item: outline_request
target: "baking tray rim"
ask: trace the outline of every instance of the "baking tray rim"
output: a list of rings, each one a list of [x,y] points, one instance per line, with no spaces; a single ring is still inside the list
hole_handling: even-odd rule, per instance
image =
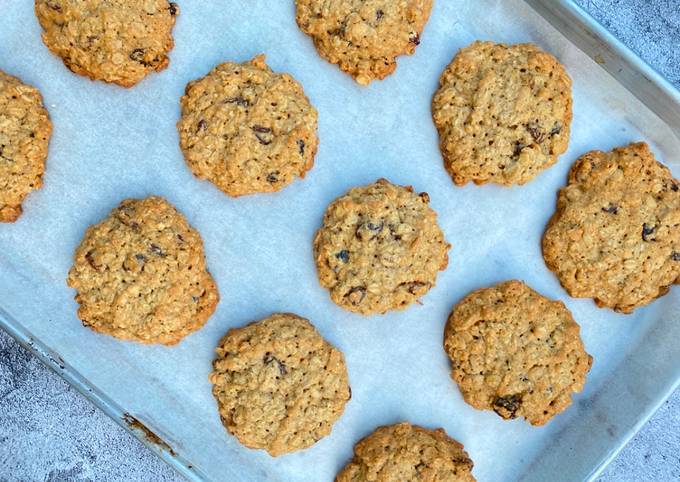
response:
[[[188,480],[199,482],[210,480],[195,467],[141,421],[125,410],[42,342],[31,334],[21,323],[4,311],[0,302],[0,328],[91,402],[131,435],[136,438],[153,453]],[[664,97],[661,104],[666,106],[670,113],[675,106],[680,113],[680,92],[664,77],[610,32],[587,12],[572,0],[524,0],[533,9],[592,59],[595,54],[591,51],[596,43],[606,46],[613,58],[618,58],[633,77],[638,76],[654,88],[656,93]],[[670,383],[665,391],[657,394],[634,425],[617,439],[610,450],[591,471],[586,480],[595,480],[680,385],[680,376]],[[632,84],[634,79],[620,80],[613,65],[594,60],[614,78],[668,124],[680,139],[680,123],[676,126],[668,116],[649,105],[650,94],[639,95]],[[591,37],[585,49],[583,43],[577,44],[551,16],[546,16],[553,8],[579,24]]]

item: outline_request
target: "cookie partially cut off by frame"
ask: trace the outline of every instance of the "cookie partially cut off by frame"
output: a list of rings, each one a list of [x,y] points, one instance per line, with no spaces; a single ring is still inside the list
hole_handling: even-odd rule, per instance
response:
[[[593,298],[598,306],[610,308],[623,313],[629,313],[667,293],[671,285],[680,283],[680,184],[667,167],[657,161],[646,143],[636,143],[607,152],[592,151],[579,158],[570,170],[567,186],[559,191],[556,211],[549,223],[543,238],[543,254],[546,264],[558,277],[562,285],[571,296]]]
[[[52,129],[52,125],[39,90],[23,83],[20,79],[0,71],[0,222],[15,222],[22,213],[22,202],[29,193],[41,187]]]
[[[129,199],[122,202],[102,221],[88,228],[75,254],[74,262],[67,279],[68,285],[76,290],[76,300],[80,305],[77,313],[84,325],[98,332],[124,340],[171,345],[178,343],[182,338],[202,327],[215,310],[219,297],[216,285],[206,266],[202,239],[199,234],[173,206],[161,197],[154,196],[144,199]]]
[[[473,464],[462,444],[448,436],[443,429],[431,430],[406,423],[380,427],[357,444],[354,449],[354,457],[335,478],[336,482],[367,482],[371,481],[396,482],[424,480],[434,482],[475,482],[472,472]]]
[[[339,66],[342,71],[349,73],[360,85],[367,85],[374,80],[381,80],[396,70],[396,58],[401,55],[412,55],[421,41],[421,35],[430,15],[433,0],[315,0],[296,0],[296,18],[299,28],[312,38],[319,54],[328,61]]]
[[[273,457],[307,448],[329,434],[335,421],[343,414],[345,404],[352,398],[343,354],[325,340],[308,320],[290,313],[277,313],[259,321],[229,331],[220,342],[210,378],[222,421],[226,429],[247,447],[266,450]]]
[[[86,76],[93,80],[100,80],[128,87],[135,85],[150,73],[164,70],[169,62],[168,54],[174,45],[172,31],[179,8],[176,3],[160,0],[35,0],[35,12],[43,31],[41,38],[50,51],[61,58],[65,65],[75,73]]]
[[[466,402],[479,410],[492,410],[505,419],[523,417],[533,425],[542,425],[571,405],[573,393],[582,391],[593,358],[586,353],[580,334],[580,328],[563,302],[547,299],[520,281],[512,280],[495,286],[474,291],[455,306],[447,322],[444,335],[444,348],[451,361],[451,375],[458,385]]]

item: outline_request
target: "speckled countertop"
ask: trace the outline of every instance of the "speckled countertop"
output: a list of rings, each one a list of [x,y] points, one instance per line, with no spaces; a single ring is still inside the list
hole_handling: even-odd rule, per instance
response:
[[[0,481],[79,481],[90,480],[123,481],[178,481],[183,480],[142,445],[0,330]],[[576,0],[626,44],[680,88],[680,0]],[[680,480],[680,391],[676,391],[601,476],[600,481]]]

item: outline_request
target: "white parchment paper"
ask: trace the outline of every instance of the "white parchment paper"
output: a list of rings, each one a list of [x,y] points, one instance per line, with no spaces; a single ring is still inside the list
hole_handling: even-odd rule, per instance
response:
[[[646,139],[661,160],[679,162],[680,143],[654,114],[520,0],[438,0],[415,56],[401,58],[395,75],[364,89],[321,58],[295,24],[292,0],[184,0],[175,30],[176,43],[169,68],[128,90],[72,75],[43,45],[30,0],[4,0],[0,26],[0,68],[42,89],[54,126],[44,188],[29,197],[19,223],[0,226],[0,307],[115,402],[148,425],[192,465],[195,472],[213,480],[330,480],[351,456],[353,445],[377,426],[406,420],[429,427],[441,427],[465,445],[474,461],[477,480],[575,480],[618,446],[633,425],[642,421],[661,394],[649,371],[668,381],[669,367],[678,360],[677,345],[662,342],[678,334],[679,290],[628,317],[596,308],[591,301],[570,299],[541,260],[540,238],[570,165],[582,153]],[[443,168],[429,106],[441,72],[458,49],[477,39],[536,43],[560,57],[574,80],[574,117],[570,148],[558,164],[522,188],[455,187]],[[209,267],[216,279],[223,299],[206,327],[173,348],[140,346],[96,334],[80,325],[72,292],[64,283],[74,250],[88,225],[100,221],[122,198],[163,194],[181,210],[204,237]],[[477,411],[465,404],[450,376],[442,344],[443,326],[452,305],[471,290],[511,278],[521,278],[547,296],[565,301],[582,327],[584,341],[595,362],[584,392],[576,397],[573,407],[543,428],[532,427],[520,419],[506,423],[493,413]],[[195,179],[183,163],[175,127],[184,86],[224,60],[245,61],[262,51],[274,70],[289,72],[300,81],[319,112],[320,151],[310,175],[280,193],[230,199],[208,183]],[[277,311],[291,311],[309,318],[346,356],[354,395],[331,435],[308,450],[275,459],[239,445],[221,426],[208,379],[215,345],[227,330]],[[449,266],[430,293],[407,311],[366,318],[346,312],[334,305],[317,281],[310,244],[328,203],[352,187],[381,177],[428,192],[448,241],[453,244]]]

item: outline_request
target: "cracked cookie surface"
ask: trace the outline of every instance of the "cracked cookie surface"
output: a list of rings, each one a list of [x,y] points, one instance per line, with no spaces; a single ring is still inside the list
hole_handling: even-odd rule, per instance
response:
[[[572,394],[582,390],[593,359],[586,353],[580,334],[580,328],[563,302],[548,300],[520,281],[513,280],[473,292],[455,306],[448,320],[444,335],[444,348],[451,361],[451,376],[457,383],[466,402],[479,410],[493,410],[504,419],[523,417],[533,425],[544,425],[555,415],[565,410],[572,403]]]
[[[214,311],[219,299],[218,289],[206,267],[202,240],[198,232],[189,225],[184,217],[163,198],[154,196],[144,199],[129,199],[122,202],[101,222],[88,228],[75,254],[74,264],[68,275],[68,285],[77,291],[76,300],[81,305],[77,313],[84,325],[96,331],[122,339],[146,343],[176,344],[185,336],[201,328]]]
[[[368,85],[372,80],[385,78],[396,69],[396,56],[413,54],[420,42],[420,37],[429,17],[432,7],[432,0],[296,0],[296,18],[298,25],[303,32],[311,36],[320,55],[331,63],[336,64],[344,71],[351,75],[360,85]]]
[[[329,205],[324,216],[322,227],[317,231],[314,241],[314,252],[320,284],[330,291],[331,300],[345,309],[366,315],[381,314],[394,309],[404,309],[424,295],[434,286],[438,272],[445,269],[448,263],[448,251],[450,247],[437,223],[436,213],[429,207],[428,193],[415,194],[412,188],[395,185],[381,178],[376,183],[352,189]]]
[[[680,184],[672,175],[669,169],[657,161],[645,143],[636,143],[608,152],[592,151],[579,158],[571,168],[567,186],[559,191],[556,211],[549,223],[543,238],[543,255],[547,265],[558,277],[562,285],[571,296],[593,298],[598,306],[611,308],[627,314],[667,293],[670,285],[680,283]]]
[[[264,54],[244,63],[227,62],[217,66],[205,77],[189,83],[181,100],[182,117],[178,124],[180,144],[189,168],[198,178],[209,180],[225,193],[231,196],[278,191],[298,178],[303,178],[308,170],[312,168],[318,144],[317,129],[317,113],[305,95],[302,86],[288,74],[274,73],[265,63]]]
[[[42,39],[51,52],[60,57],[68,68],[78,74],[127,87],[133,86],[151,72],[163,70],[169,64],[168,54],[174,45],[172,30],[180,8],[174,3],[170,3],[166,0],[35,0],[35,12],[43,30]]]
[[[432,103],[433,118],[440,136],[440,148],[446,168],[455,184],[463,185],[471,181],[477,184],[493,183],[503,185],[524,184],[555,163],[558,157],[567,150],[572,116],[571,80],[561,64],[551,55],[530,44],[506,45],[478,41],[460,51],[441,75],[440,84]]]
[[[291,313],[278,313],[260,321],[230,330],[220,342],[210,378],[222,421],[229,432],[237,437],[242,444],[250,448],[264,449],[273,457],[309,447],[331,432],[333,423],[343,414],[345,404],[351,397],[346,366],[342,353],[325,341],[309,321]]]
[[[354,449],[354,458],[336,477],[336,482],[366,482],[370,481],[393,482],[424,480],[434,482],[475,482],[472,472],[473,463],[464,449],[463,445],[448,436],[443,429],[431,430],[405,423],[380,427],[357,444]]]
[[[38,89],[23,83],[20,79],[0,71],[0,222],[14,222],[22,213],[21,203],[30,192],[41,187],[52,129],[48,113],[44,106],[42,97]]]

